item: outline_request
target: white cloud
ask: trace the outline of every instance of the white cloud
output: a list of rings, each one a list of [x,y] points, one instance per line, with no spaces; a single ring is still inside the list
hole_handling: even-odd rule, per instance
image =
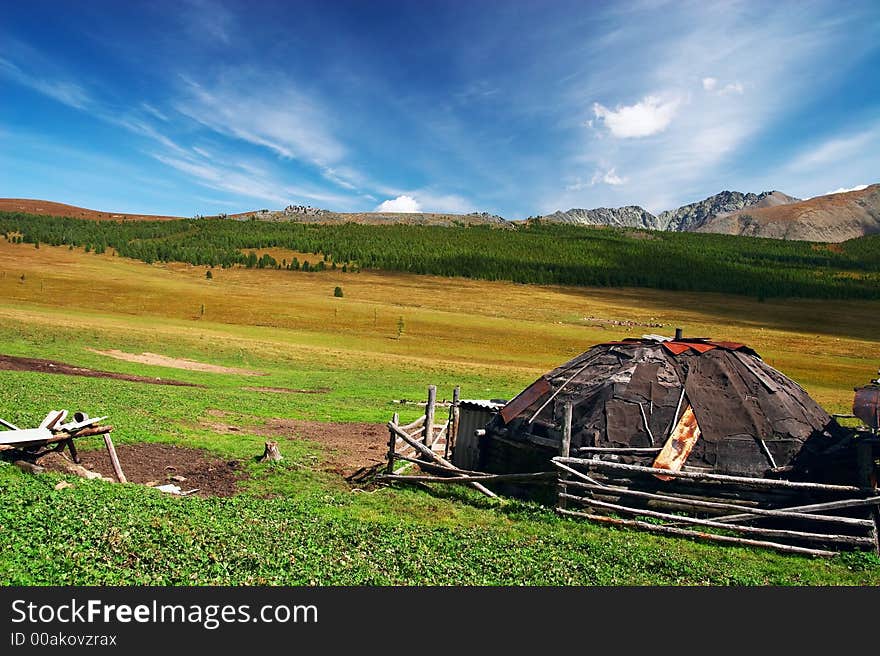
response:
[[[613,136],[620,138],[636,138],[650,136],[664,131],[670,124],[680,104],[680,100],[676,98],[664,100],[656,96],[647,96],[634,105],[626,106],[618,105],[615,110],[611,110],[597,102],[592,106],[596,118],[602,120]]]
[[[601,183],[609,185],[616,186],[624,184],[627,180],[617,175],[615,168],[613,167],[605,171],[599,170],[595,172],[591,180],[591,186]]]
[[[377,212],[408,213],[417,213],[422,211],[419,202],[411,196],[407,195],[401,195],[393,199],[385,200],[374,210]]]
[[[743,95],[745,87],[739,80],[725,85],[721,88],[719,88],[719,82],[718,78],[712,77],[706,77],[702,79],[702,87],[706,92],[715,93],[719,96],[724,96],[732,94]]]
[[[856,191],[860,191],[865,189],[869,186],[866,184],[861,184],[848,188],[839,188],[835,190],[826,192],[826,193],[822,195],[829,195],[838,194]]]
[[[744,92],[744,85],[738,81],[725,85],[726,86],[717,93],[722,96],[733,94],[742,95]]]

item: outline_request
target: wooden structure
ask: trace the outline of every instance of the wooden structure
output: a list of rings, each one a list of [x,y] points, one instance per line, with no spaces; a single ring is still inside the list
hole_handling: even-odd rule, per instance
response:
[[[542,377],[507,404],[455,400],[450,407],[450,422],[424,430],[435,394],[429,390],[425,416],[407,426],[399,426],[396,414],[391,423],[386,480],[471,485],[488,494],[548,493],[560,514],[652,532],[823,557],[848,548],[880,552],[880,494],[877,477],[880,460],[880,380],[857,391],[853,414],[867,423],[861,429],[844,429],[813,401],[799,385],[763,362],[755,352],[740,344],[685,338],[670,339],[655,336],[600,345]],[[416,463],[424,473],[405,477],[404,471]]]
[[[0,453],[15,460],[30,463],[51,452],[60,452],[67,448],[74,463],[80,463],[74,440],[78,438],[101,435],[109,456],[116,480],[123,483],[127,481],[110,435],[114,427],[100,423],[108,417],[89,418],[85,413],[75,412],[71,421],[65,422],[69,413],[66,410],[50,411],[37,429],[21,429],[7,421],[0,419],[0,425],[6,430],[0,431]]]
[[[546,483],[557,476],[554,471],[507,474],[493,474],[462,468],[451,462],[449,458],[453,459],[460,427],[465,426],[470,430],[472,422],[461,423],[461,407],[471,408],[492,402],[472,402],[459,400],[459,387],[455,388],[448,418],[443,424],[435,424],[436,400],[436,386],[428,386],[428,397],[425,407],[425,414],[410,424],[400,425],[397,412],[388,424],[389,434],[387,461],[384,474],[379,475],[379,480],[418,484],[429,483],[461,484],[474,488],[490,498],[497,498],[497,494],[486,487],[485,483]],[[412,465],[417,465],[424,475],[403,475]]]

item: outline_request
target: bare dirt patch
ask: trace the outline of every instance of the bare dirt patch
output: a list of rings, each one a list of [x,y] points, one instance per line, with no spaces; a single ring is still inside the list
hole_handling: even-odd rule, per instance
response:
[[[210,373],[233,374],[249,376],[262,376],[266,373],[222,366],[146,352],[139,354],[128,353],[114,349],[106,350],[87,349],[93,352],[102,355],[125,361],[143,364]]]
[[[281,388],[283,387],[243,387],[242,389],[246,391],[271,393],[286,394],[324,394],[328,393],[332,390],[326,387],[311,389]]]
[[[105,378],[127,381],[163,385],[195,387],[205,387],[192,383],[154,377],[149,377],[102,371],[79,367],[56,361],[7,355],[0,354],[0,370],[17,371],[26,371],[42,373],[50,373],[88,377]]]
[[[153,483],[163,484],[172,483],[179,486],[184,491],[199,488],[194,494],[203,497],[218,496],[223,497],[233,495],[237,490],[237,482],[247,477],[240,462],[235,460],[225,460],[212,456],[203,450],[164,444],[143,443],[130,445],[117,445],[116,450],[125,475],[129,482],[142,484]],[[87,469],[100,473],[106,477],[113,478],[113,471],[107,452],[103,450],[79,452],[81,464]],[[63,464],[55,460],[61,455],[52,454],[53,458],[45,457],[40,460],[40,464],[50,470],[65,473]],[[171,479],[179,476],[186,480]]]
[[[381,463],[387,454],[388,430],[384,424],[360,423],[329,423],[278,418],[269,420],[266,425],[248,430],[253,433],[279,441],[279,447],[284,455],[284,441],[306,440],[320,444],[325,448],[325,458],[321,465],[323,469],[346,477],[361,468]]]

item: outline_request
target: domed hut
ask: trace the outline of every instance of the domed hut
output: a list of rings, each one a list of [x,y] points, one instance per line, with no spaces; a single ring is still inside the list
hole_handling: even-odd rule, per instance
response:
[[[743,344],[700,338],[690,339],[647,336],[600,344],[546,374],[505,405],[490,422],[482,439],[478,463],[469,463],[488,472],[540,471],[547,468],[549,458],[560,454],[585,457],[598,452],[617,461],[644,464],[644,456],[677,459],[675,470],[686,464],[688,470],[725,474],[795,478],[808,475],[817,455],[836,443],[841,434],[839,426],[798,384],[764,362],[756,352]],[[570,444],[563,444],[566,406],[571,403]],[[671,444],[673,433],[687,434],[687,448]]]

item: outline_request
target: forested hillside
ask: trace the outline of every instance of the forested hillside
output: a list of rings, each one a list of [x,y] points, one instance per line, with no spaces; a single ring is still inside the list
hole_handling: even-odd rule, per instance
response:
[[[260,249],[281,248],[317,255],[309,265],[311,270],[336,266],[355,271],[361,268],[531,283],[591,286],[625,286],[732,293],[757,297],[880,298],[880,237],[874,236],[834,245],[694,233],[668,233],[536,223],[508,231],[489,227],[379,226],[349,224],[323,225],[213,219],[166,221],[96,221],[5,212],[0,213],[0,232],[9,240],[32,244],[81,247],[100,254],[112,248],[120,255],[149,263],[175,261],[208,266],[241,266],[300,269],[306,262],[278,262]]]

